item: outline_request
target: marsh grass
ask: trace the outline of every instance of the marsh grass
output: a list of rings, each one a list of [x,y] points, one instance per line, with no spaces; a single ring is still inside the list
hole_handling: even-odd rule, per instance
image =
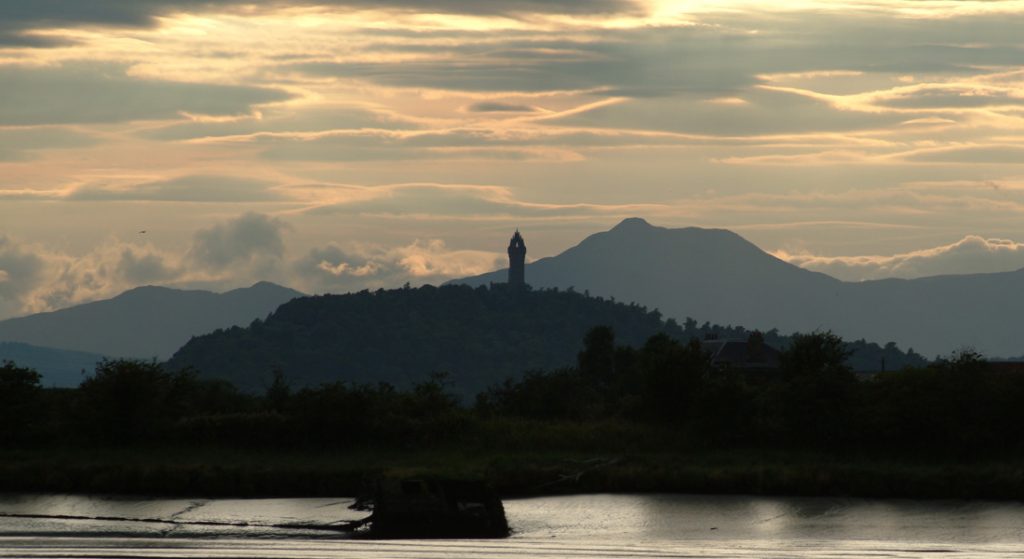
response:
[[[0,491],[153,495],[157,496],[260,497],[356,495],[365,490],[369,481],[381,475],[405,477],[430,476],[485,479],[507,496],[604,492],[655,492],[847,496],[860,497],[1024,499],[1024,461],[937,462],[907,458],[860,457],[771,451],[657,452],[623,453],[575,451],[472,450],[445,448],[406,451],[356,450],[349,452],[276,452],[199,448],[155,447],[144,449],[56,449],[0,452]]]

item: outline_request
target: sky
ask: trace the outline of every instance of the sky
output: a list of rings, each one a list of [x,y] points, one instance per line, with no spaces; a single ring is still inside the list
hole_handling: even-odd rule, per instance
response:
[[[632,215],[666,227],[700,226],[732,229],[779,258],[850,281],[1024,268],[1024,1],[882,0],[813,2],[570,0],[0,0],[0,318],[66,307],[146,284],[222,290],[268,279],[312,294],[438,282],[505,266],[504,247],[516,226],[525,236],[531,260],[557,253]]]

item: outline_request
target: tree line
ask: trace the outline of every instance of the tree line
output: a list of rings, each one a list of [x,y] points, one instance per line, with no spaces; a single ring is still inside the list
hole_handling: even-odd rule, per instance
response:
[[[618,344],[611,328],[599,326],[587,332],[574,367],[531,371],[488,388],[469,400],[456,396],[443,373],[403,390],[386,383],[366,384],[334,382],[294,390],[279,370],[261,395],[242,392],[228,382],[203,379],[188,369],[170,370],[155,361],[105,360],[75,389],[42,388],[37,372],[6,361],[0,368],[0,443],[3,447],[200,445],[222,447],[349,449],[353,448],[506,447],[541,445],[563,449],[581,448],[667,450],[702,448],[765,448],[925,454],[957,457],[1013,454],[1024,450],[1017,428],[1024,416],[1024,374],[994,367],[973,351],[962,351],[924,366],[858,377],[847,364],[849,348],[839,337],[825,331],[795,336],[782,354],[780,370],[753,372],[716,368],[698,340],[683,343],[661,332],[639,347]]]

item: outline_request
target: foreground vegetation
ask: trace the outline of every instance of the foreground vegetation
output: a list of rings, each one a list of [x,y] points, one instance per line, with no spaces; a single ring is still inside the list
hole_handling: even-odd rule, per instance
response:
[[[0,491],[223,497],[288,497],[357,495],[377,476],[436,476],[488,480],[504,497],[577,493],[618,492],[640,493],[651,492],[758,494],[819,496],[823,495],[891,498],[1024,499],[1024,459],[934,460],[907,457],[893,458],[766,450],[708,450],[685,452],[598,453],[579,451],[544,452],[459,449],[455,448],[410,450],[362,449],[344,452],[291,449],[266,450],[161,446],[143,449],[71,448],[0,451]]]
[[[222,381],[201,380],[188,371],[169,371],[156,362],[105,361],[76,389],[42,389],[36,372],[6,362],[0,373],[0,491],[51,491],[202,495],[350,495],[376,474],[486,477],[507,495],[591,491],[684,491],[922,497],[1024,498],[1024,441],[1017,428],[1024,416],[1024,375],[994,367],[968,350],[927,366],[858,379],[846,365],[847,345],[829,332],[795,336],[776,373],[714,369],[697,341],[685,344],[659,333],[638,348],[616,344],[613,331],[602,326],[587,333],[575,367],[534,372],[492,387],[468,403],[451,394],[443,374],[403,391],[388,385],[329,384],[293,391],[280,373],[262,395],[247,394]]]

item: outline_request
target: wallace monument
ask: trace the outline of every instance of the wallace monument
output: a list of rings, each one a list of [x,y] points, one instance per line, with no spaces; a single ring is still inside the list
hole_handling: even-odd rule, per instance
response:
[[[520,233],[517,228],[508,247],[509,264],[508,277],[508,285],[525,285],[525,264],[526,246]]]

